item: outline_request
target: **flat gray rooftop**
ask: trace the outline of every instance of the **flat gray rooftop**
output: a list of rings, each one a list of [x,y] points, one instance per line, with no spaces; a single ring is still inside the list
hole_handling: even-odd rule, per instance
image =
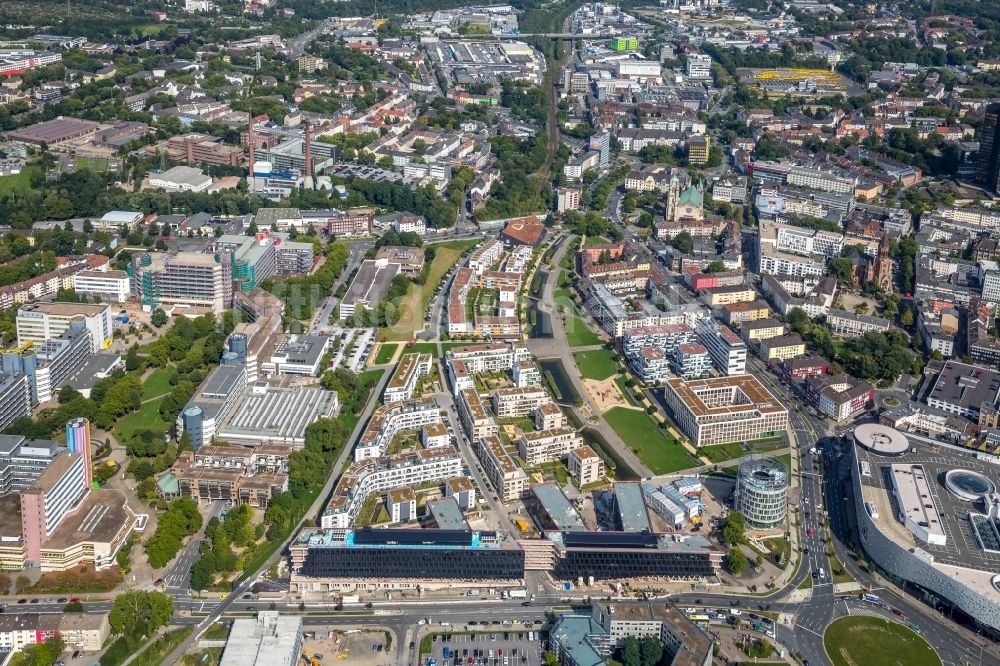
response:
[[[343,303],[348,304],[362,303],[369,307],[375,307],[385,296],[393,279],[400,270],[400,265],[391,263],[384,266],[378,266],[374,260],[365,260],[362,264],[343,299]]]
[[[910,534],[894,515],[897,509],[889,476],[889,467],[894,464],[923,465],[934,503],[939,513],[940,526],[946,537],[945,545],[932,545],[913,539],[920,548],[933,555],[936,563],[991,572],[1000,571],[1000,553],[992,553],[980,549],[971,526],[966,517],[969,512],[982,513],[982,506],[961,500],[950,493],[944,486],[944,474],[953,469],[960,468],[978,472],[1000,487],[1000,476],[996,467],[976,459],[972,451],[967,455],[955,450],[916,443],[916,452],[890,456],[881,456],[858,446],[854,447],[859,461],[867,461],[871,466],[871,477],[861,476],[864,488],[878,491],[879,499],[885,498],[885,503],[891,506],[891,511],[880,511],[879,525],[887,525],[893,530],[885,532],[894,537],[900,531]]]

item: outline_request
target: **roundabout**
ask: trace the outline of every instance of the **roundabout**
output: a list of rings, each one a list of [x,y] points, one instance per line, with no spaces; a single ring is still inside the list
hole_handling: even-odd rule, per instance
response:
[[[877,617],[855,615],[839,618],[828,625],[823,637],[824,647],[832,663],[837,666],[941,666],[942,662],[931,646],[915,632],[902,624]]]

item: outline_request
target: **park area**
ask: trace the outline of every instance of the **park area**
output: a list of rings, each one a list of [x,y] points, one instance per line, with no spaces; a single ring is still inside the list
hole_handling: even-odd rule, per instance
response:
[[[573,354],[574,360],[581,375],[586,378],[599,381],[607,379],[617,374],[618,370],[615,361],[615,353],[605,349],[577,352]]]
[[[435,255],[423,285],[411,282],[399,306],[399,319],[392,327],[384,329],[380,332],[380,339],[386,341],[403,341],[412,340],[419,331],[423,330],[425,323],[423,318],[435,289],[449,269],[456,265],[463,254],[478,243],[479,239],[454,241],[429,245],[435,249]]]
[[[652,419],[642,411],[623,407],[615,407],[605,413],[604,417],[610,426],[635,453],[644,464],[656,475],[665,474],[690,468],[697,464],[682,444],[659,429]]]
[[[941,666],[941,660],[929,644],[912,630],[898,623],[875,617],[863,616],[852,616],[838,619],[831,623],[824,634],[824,645],[828,655],[835,666],[860,666],[864,664],[878,664],[882,666]]]
[[[601,338],[589,328],[583,319],[574,315],[566,315],[563,321],[568,347],[577,347],[602,344]]]

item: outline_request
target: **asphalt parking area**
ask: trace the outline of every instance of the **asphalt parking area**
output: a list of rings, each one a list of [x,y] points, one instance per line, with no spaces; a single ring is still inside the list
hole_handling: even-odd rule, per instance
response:
[[[541,644],[538,632],[528,629],[522,631],[497,629],[496,631],[444,635],[432,642],[430,656],[425,655],[423,664],[434,666],[541,666]]]

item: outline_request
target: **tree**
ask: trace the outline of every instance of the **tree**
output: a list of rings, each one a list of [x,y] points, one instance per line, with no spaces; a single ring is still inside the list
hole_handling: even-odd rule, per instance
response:
[[[744,515],[741,512],[735,511],[728,514],[723,523],[722,530],[722,535],[724,543],[735,545],[745,542],[745,528],[746,520]]]
[[[628,635],[623,641],[620,651],[620,660],[623,666],[641,666],[641,661],[640,646],[638,641],[634,636]]]
[[[807,313],[802,308],[794,307],[789,312],[785,320],[793,331],[800,332],[805,325],[810,323],[810,319]]]
[[[126,356],[125,365],[126,371],[132,372],[138,369],[140,365],[140,360],[138,354],[138,345],[133,345],[129,350]]]
[[[62,405],[71,403],[78,399],[83,397],[81,393],[69,384],[67,384],[60,388],[58,395],[58,403]]]
[[[9,575],[4,573],[0,573],[0,594],[6,595],[11,593],[12,581]]]
[[[641,641],[641,660],[642,666],[658,666],[663,656],[664,651],[662,644],[658,638],[654,636],[648,636]]]
[[[25,646],[22,650],[16,653],[9,663],[13,666],[52,666],[66,647],[63,639],[58,633],[46,638],[44,642]]]
[[[727,568],[730,573],[737,576],[741,574],[745,569],[747,565],[747,557],[739,546],[734,546],[729,551],[727,559]]]
[[[158,307],[152,311],[151,316],[151,323],[158,328],[163,326],[167,320],[167,316],[164,310]]]
[[[683,254],[692,254],[694,246],[693,239],[689,231],[682,231],[671,239],[670,243],[672,247],[676,249]]]
[[[714,260],[706,266],[705,271],[707,273],[717,273],[725,271],[726,267],[725,263],[721,260]]]
[[[545,666],[559,666],[559,662],[558,658],[554,653],[550,651],[546,651],[544,654],[544,662]]]
[[[914,317],[912,309],[908,306],[904,306],[900,311],[900,324],[905,327],[909,327],[913,326],[914,322]]]
[[[849,287],[853,287],[855,285],[853,271],[854,267],[851,261],[846,258],[839,257],[830,259],[827,264],[827,270],[828,274],[836,279],[838,284]]]
[[[22,574],[17,576],[15,583],[16,591],[22,592],[31,586],[31,580],[26,576]]]
[[[160,591],[129,590],[117,596],[108,618],[113,634],[135,638],[149,636],[158,628],[167,624],[173,612],[173,599]]]
[[[84,608],[83,604],[79,601],[71,601],[64,606],[63,613],[84,613]]]

